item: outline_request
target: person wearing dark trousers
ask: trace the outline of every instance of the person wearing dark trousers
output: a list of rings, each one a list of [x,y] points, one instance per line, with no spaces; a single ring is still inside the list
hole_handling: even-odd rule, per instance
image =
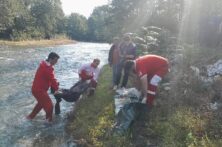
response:
[[[115,37],[113,39],[113,43],[109,51],[108,62],[110,66],[111,68],[112,66],[112,89],[115,90],[117,89],[118,85],[117,80],[118,68],[118,64],[120,59],[119,54],[119,38]]]
[[[118,70],[117,77],[117,84],[119,84],[121,80],[123,68],[126,61],[127,60],[134,60],[136,57],[136,47],[135,43],[133,43],[131,38],[130,35],[126,34],[125,36],[124,34],[123,41],[120,45],[119,50],[120,50],[119,52],[120,60],[118,64],[118,67],[117,72]],[[124,78],[123,77],[122,82],[120,87],[125,87],[126,85],[126,80],[128,80]]]

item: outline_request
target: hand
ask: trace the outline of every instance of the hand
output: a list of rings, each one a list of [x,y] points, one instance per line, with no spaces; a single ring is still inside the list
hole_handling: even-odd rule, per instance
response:
[[[87,72],[86,75],[88,76],[92,76],[92,73]]]
[[[141,103],[146,104],[147,99],[148,98],[144,97],[141,102]]]
[[[54,95],[59,94],[59,91],[58,90],[54,92]]]
[[[93,79],[92,78],[91,82],[90,82],[92,87],[96,88],[97,86],[97,82]]]

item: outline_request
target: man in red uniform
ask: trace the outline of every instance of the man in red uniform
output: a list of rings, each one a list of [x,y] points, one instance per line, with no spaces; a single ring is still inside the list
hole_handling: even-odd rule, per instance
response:
[[[33,119],[40,111],[43,108],[46,113],[46,121],[50,122],[52,121],[53,105],[53,104],[47,92],[50,86],[51,88],[55,90],[55,93],[54,94],[58,93],[59,85],[54,75],[54,69],[53,67],[57,62],[59,58],[59,55],[53,52],[52,52],[48,55],[48,59],[46,61],[42,61],[39,66],[35,75],[35,76],[32,87],[32,93],[36,100],[37,100],[37,104],[35,106],[33,110],[27,117],[27,119]]]
[[[143,102],[145,102],[149,105],[147,106],[151,106],[153,105],[153,101],[155,97],[157,89],[157,87],[159,83],[167,72],[168,72],[169,68],[168,61],[166,58],[160,56],[154,55],[146,55],[134,60],[136,61],[131,60],[127,61],[124,68],[125,72],[125,75],[123,75],[127,77],[127,80],[130,73],[134,73],[136,74],[136,78],[140,80],[139,81],[141,88],[143,96]]]
[[[81,80],[86,81],[86,80],[90,80],[90,89],[88,97],[89,96],[90,96],[94,94],[95,89],[97,85],[99,73],[100,73],[100,69],[98,67],[99,63],[100,65],[100,60],[98,59],[94,59],[92,63],[86,64],[83,65],[79,70],[79,76]]]

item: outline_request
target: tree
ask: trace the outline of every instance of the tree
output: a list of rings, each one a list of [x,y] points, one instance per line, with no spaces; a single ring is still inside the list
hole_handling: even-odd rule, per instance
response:
[[[89,31],[88,35],[90,40],[99,41],[106,41],[111,39],[112,37],[111,29],[109,26],[110,20],[110,9],[109,5],[103,5],[105,6],[96,7],[93,12],[91,16],[89,17],[88,21]]]
[[[80,40],[85,40],[88,29],[87,23],[87,19],[83,16],[76,13],[72,13],[67,19],[67,26],[66,28],[68,36],[69,36],[73,39]]]
[[[25,6],[22,0],[0,0],[0,11],[1,9],[0,18],[0,37],[8,38],[9,39],[12,32],[13,26],[14,26],[14,22],[15,18],[17,18],[26,13],[24,8]]]
[[[64,33],[64,25],[62,20],[64,19],[64,14],[62,9],[60,0],[5,0],[0,0],[1,1],[0,6],[1,11],[0,16],[0,37],[9,39],[18,40],[22,40],[34,38],[49,38],[53,37],[56,33]]]
[[[56,14],[54,8],[55,10],[55,5],[56,4],[52,3],[56,1],[42,0],[37,0],[39,1],[35,1],[33,6],[31,8],[31,13],[32,15],[35,19],[35,24],[40,31],[41,32],[45,34],[46,35],[44,35],[46,39],[50,39],[55,33],[56,32],[57,18],[55,14]]]

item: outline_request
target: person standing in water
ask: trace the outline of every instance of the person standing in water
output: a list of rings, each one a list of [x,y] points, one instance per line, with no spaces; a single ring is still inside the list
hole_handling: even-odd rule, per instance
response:
[[[34,80],[32,86],[32,93],[36,100],[37,100],[37,104],[35,106],[33,110],[26,118],[30,120],[34,119],[35,117],[40,111],[43,108],[46,113],[46,121],[48,122],[52,122],[53,106],[52,100],[50,98],[47,92],[50,87],[54,89],[55,91],[54,95],[55,94],[58,93],[59,85],[59,84],[56,79],[54,73],[54,69],[53,67],[57,62],[59,58],[59,55],[53,52],[51,52],[48,56],[48,57],[45,61],[41,61],[41,62],[36,72]]]

